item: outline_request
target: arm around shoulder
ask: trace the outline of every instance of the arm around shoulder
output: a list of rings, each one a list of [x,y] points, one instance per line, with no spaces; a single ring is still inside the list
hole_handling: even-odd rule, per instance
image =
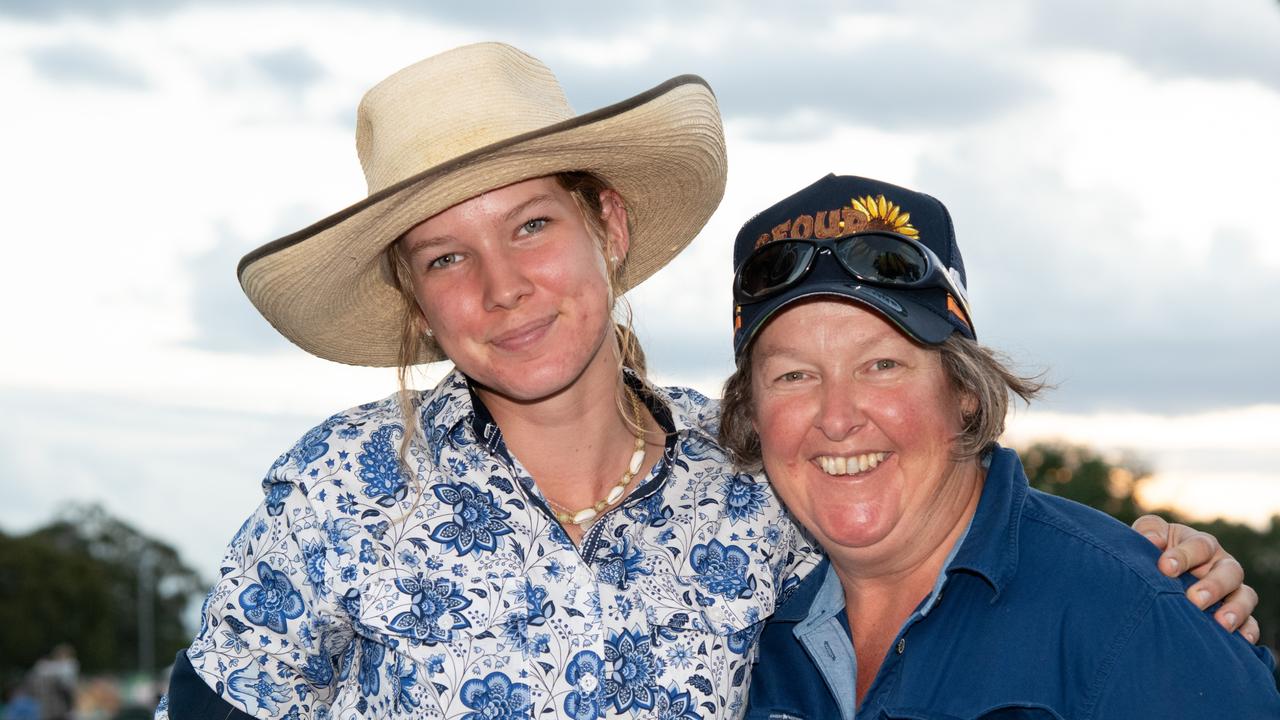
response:
[[[1088,718],[1176,717],[1181,718],[1265,717],[1280,718],[1280,695],[1273,674],[1275,663],[1267,649],[1252,646],[1237,633],[1223,633],[1209,615],[1192,607],[1179,593],[1167,592],[1156,595],[1145,612],[1137,615],[1127,629],[1127,637],[1117,637],[1089,699]]]

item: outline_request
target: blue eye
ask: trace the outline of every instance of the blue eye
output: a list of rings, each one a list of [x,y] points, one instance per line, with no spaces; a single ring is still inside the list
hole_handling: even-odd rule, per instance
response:
[[[521,232],[528,234],[532,234],[538,232],[547,224],[548,220],[547,218],[537,218],[525,222],[521,227]]]
[[[458,253],[448,253],[437,258],[429,263],[428,267],[431,269],[441,269],[457,263],[459,261],[460,257]]]

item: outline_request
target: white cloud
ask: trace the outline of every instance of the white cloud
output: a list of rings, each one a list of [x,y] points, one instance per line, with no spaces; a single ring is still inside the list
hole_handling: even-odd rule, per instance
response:
[[[715,392],[729,367],[729,257],[738,226],[758,210],[830,171],[876,177],[936,193],[952,208],[971,269],[980,327],[992,338],[1070,372],[1063,392],[1105,398],[1107,374],[1119,388],[1154,383],[1121,403],[1169,403],[1182,424],[1155,416],[1039,415],[1040,431],[1068,435],[1088,426],[1081,442],[1141,449],[1171,477],[1214,476],[1178,450],[1185,442],[1218,459],[1230,451],[1254,464],[1229,469],[1241,484],[1274,477],[1275,457],[1245,451],[1275,444],[1254,432],[1249,409],[1208,416],[1187,408],[1278,400],[1280,386],[1264,368],[1277,345],[1249,334],[1276,321],[1257,300],[1280,267],[1280,244],[1269,241],[1268,212],[1280,187],[1280,167],[1266,158],[1280,123],[1280,96],[1265,67],[1250,73],[1250,58],[1271,56],[1261,38],[1280,16],[1242,0],[1214,7],[1213,18],[1254,18],[1245,45],[1222,75],[1188,70],[1198,50],[1161,48],[1129,52],[1144,13],[1194,31],[1186,12],[1130,3],[1105,43],[1063,31],[1046,43],[1043,17],[1016,3],[942,4],[839,13],[819,2],[748,12],[721,5],[699,15],[674,4],[653,15],[592,25],[553,15],[484,29],[460,11],[444,23],[413,13],[329,5],[184,5],[171,12],[98,19],[70,14],[45,22],[0,18],[0,76],[9,102],[0,118],[0,191],[6,202],[6,258],[0,290],[12,352],[0,373],[0,389],[76,395],[91,393],[138,408],[138,426],[151,429],[182,407],[260,418],[213,425],[217,440],[155,436],[173,448],[145,492],[158,492],[174,466],[277,426],[263,417],[289,415],[288,442],[313,418],[392,391],[391,372],[347,368],[286,352],[210,352],[197,301],[236,303],[233,257],[344,207],[366,194],[351,138],[355,105],[363,91],[390,71],[457,44],[497,36],[542,56],[570,85],[569,95],[609,102],[683,71],[710,76],[729,115],[730,180],[724,204],[686,254],[634,293],[640,327],[659,378]],[[118,457],[120,447],[145,452],[145,436],[105,438],[76,428],[74,405],[49,415],[46,434],[20,436],[19,465],[44,478],[60,448],[77,443],[84,457]],[[140,76],[134,84],[52,76],[32,56],[48,49],[82,50]],[[256,494],[256,477],[283,440],[268,449],[243,447],[247,468],[223,466],[209,472]],[[76,494],[121,496],[88,460],[66,476]],[[288,60],[302,81],[287,91],[260,63],[269,56]],[[186,484],[175,488],[174,513],[191,513],[209,489]],[[1136,328],[1151,333],[1123,346],[1125,358],[1108,353]],[[1144,263],[1136,271],[1110,260],[1136,251]],[[1207,300],[1185,294],[1185,278],[1195,278]],[[1221,49],[1236,37],[1220,28],[1211,33]]]

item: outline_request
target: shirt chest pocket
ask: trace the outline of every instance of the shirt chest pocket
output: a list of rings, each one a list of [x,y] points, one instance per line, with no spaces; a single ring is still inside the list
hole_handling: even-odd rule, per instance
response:
[[[498,577],[475,581],[442,575],[410,582],[400,577],[396,582],[402,596],[392,610],[379,617],[386,643],[415,662],[420,668],[413,681],[428,691],[427,707],[435,707],[446,713],[475,708],[483,693],[505,693],[526,701],[525,692],[532,682],[553,686],[563,669],[565,659],[555,652],[569,645],[565,636],[577,629],[562,602],[557,602],[548,588],[526,577]]]
[[[754,593],[743,593],[738,590],[724,593],[710,593],[698,577],[659,575],[647,579],[641,590],[654,653],[674,673],[683,677],[688,686],[708,697],[730,697],[744,689],[763,620],[772,611],[772,601]]]
[[[501,577],[469,582],[446,574],[433,577],[398,578],[395,582],[399,594],[391,597],[397,602],[377,619],[383,632],[405,644],[411,656],[429,657],[449,649],[448,657],[513,655],[519,657],[544,654],[549,639],[545,628],[549,616],[559,611],[549,597],[548,590],[524,577]]]

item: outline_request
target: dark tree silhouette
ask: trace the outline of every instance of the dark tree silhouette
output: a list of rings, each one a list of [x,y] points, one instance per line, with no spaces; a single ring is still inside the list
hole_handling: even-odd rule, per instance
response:
[[[202,596],[208,586],[180,559],[173,547],[149,537],[95,505],[72,507],[52,523],[21,536],[0,535],[0,634],[0,676],[12,682],[55,646],[64,642],[74,648],[84,673],[137,671],[143,659],[149,660],[151,673],[168,664],[178,649],[190,643],[191,629],[184,626],[183,615],[190,603]],[[140,605],[152,607],[151,618],[151,648],[140,653]]]

